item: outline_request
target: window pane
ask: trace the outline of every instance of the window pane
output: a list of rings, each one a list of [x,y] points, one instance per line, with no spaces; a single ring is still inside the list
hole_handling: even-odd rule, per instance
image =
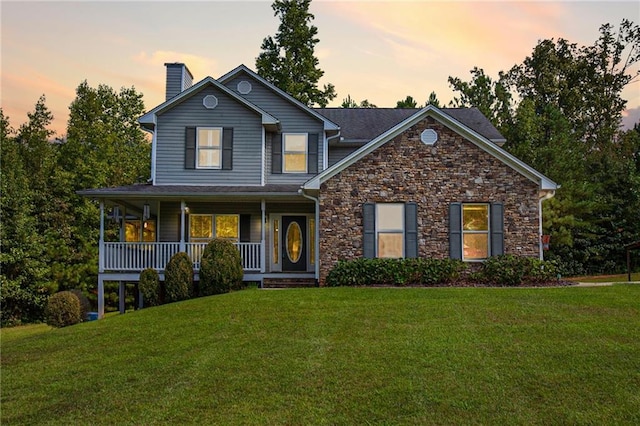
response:
[[[279,263],[279,220],[274,220],[273,223],[273,261],[274,265]]]
[[[399,204],[381,203],[376,205],[377,210],[376,215],[376,228],[378,231],[385,230],[403,230],[404,204]]]
[[[300,259],[302,252],[302,234],[300,226],[297,222],[293,221],[289,225],[286,232],[286,252],[289,259],[292,263],[297,263]]]
[[[125,222],[125,242],[140,242],[140,221],[134,220],[129,220]]]
[[[284,151],[287,152],[295,151],[300,152],[306,152],[307,146],[306,134],[284,134]]]
[[[198,129],[198,147],[220,147],[221,135],[221,129]]]
[[[216,149],[200,149],[198,152],[198,167],[220,167],[220,150]]]
[[[403,258],[403,233],[378,233],[378,253],[377,257],[382,258]]]
[[[143,241],[148,242],[155,242],[156,240],[156,224],[155,220],[148,220],[144,222],[143,231]]]
[[[213,219],[211,215],[191,215],[190,220],[190,238],[195,239],[208,239],[212,238],[212,229]]]
[[[307,164],[306,154],[285,154],[284,159],[284,170],[287,172],[300,172],[305,173]]]
[[[463,241],[464,259],[484,259],[488,258],[488,233],[480,233],[478,234],[463,234]]]
[[[472,204],[470,205],[463,205],[463,230],[483,231],[487,231],[489,224],[489,205],[476,205]]]
[[[235,215],[217,215],[215,220],[216,228],[216,237],[219,238],[232,239],[237,240],[239,237],[239,216]]]

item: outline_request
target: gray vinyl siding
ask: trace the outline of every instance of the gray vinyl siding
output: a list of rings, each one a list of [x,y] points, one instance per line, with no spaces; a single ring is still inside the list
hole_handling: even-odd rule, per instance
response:
[[[262,169],[261,161],[263,128],[261,116],[218,89],[208,86],[179,104],[158,116],[156,163],[156,185],[184,184],[197,185],[260,185]],[[185,169],[185,127],[204,127],[226,127],[233,128],[233,170],[191,169]],[[218,100],[218,107],[209,110],[203,106],[202,99],[208,95],[214,95]]]
[[[330,146],[329,149],[328,166],[330,167],[347,156],[355,151],[361,147],[342,147]]]
[[[225,84],[232,90],[278,119],[281,124],[281,133],[315,133],[319,134],[318,153],[318,171],[323,170],[323,155],[324,125],[322,121],[286,100],[243,71]],[[266,183],[277,184],[301,184],[312,178],[315,174],[290,174],[286,173],[276,174],[271,174],[271,138],[273,134],[266,135],[265,178]],[[238,83],[244,80],[249,81],[253,87],[249,94],[240,94],[237,89]]]
[[[181,213],[180,208],[180,202],[161,202],[160,207],[160,216],[158,225],[158,236],[160,242],[175,242],[180,241],[180,217]]]

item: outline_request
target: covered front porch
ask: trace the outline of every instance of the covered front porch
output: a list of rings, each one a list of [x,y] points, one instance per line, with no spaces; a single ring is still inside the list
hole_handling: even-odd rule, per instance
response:
[[[215,238],[223,238],[232,242],[240,253],[245,281],[257,282],[261,287],[264,279],[288,281],[297,279],[317,282],[318,274],[318,251],[317,204],[314,199],[302,194],[297,186],[287,185],[233,188],[227,187],[160,187],[149,185],[136,185],[128,187],[83,191],[82,195],[91,196],[98,201],[100,210],[98,297],[98,316],[104,315],[104,282],[120,282],[122,301],[125,283],[139,281],[140,272],[148,268],[156,269],[163,281],[165,268],[172,256],[180,252],[186,253],[193,263],[194,277],[198,282],[201,256],[208,242]]]

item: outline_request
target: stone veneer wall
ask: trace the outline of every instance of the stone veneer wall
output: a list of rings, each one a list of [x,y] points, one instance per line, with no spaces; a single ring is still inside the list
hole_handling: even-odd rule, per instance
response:
[[[327,274],[340,259],[352,259],[362,257],[363,234],[362,205],[366,202],[418,202],[418,241],[420,257],[444,258],[449,256],[449,233],[448,207],[451,202],[502,202],[504,206],[504,253],[538,257],[539,253],[538,185],[432,118],[428,117],[322,184],[320,191],[320,285],[324,285]],[[427,128],[433,128],[438,134],[438,141],[432,146],[427,146],[420,141],[420,133]]]

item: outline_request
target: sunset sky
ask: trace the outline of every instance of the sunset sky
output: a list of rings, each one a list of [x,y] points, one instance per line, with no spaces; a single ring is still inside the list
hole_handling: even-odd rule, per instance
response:
[[[47,105],[54,115],[53,128],[58,136],[64,136],[70,102],[74,99],[76,87],[85,79],[94,87],[104,83],[116,89],[133,86],[143,95],[148,110],[164,101],[165,62],[185,62],[194,75],[194,83],[209,75],[216,79],[242,63],[253,69],[263,38],[275,34],[279,23],[271,8],[271,1],[133,2],[16,2],[3,0],[0,5],[1,23],[1,103],[5,116],[9,116],[12,127],[17,128],[25,121],[40,95],[45,94]],[[329,106],[338,106],[349,93],[357,102],[366,99],[378,106],[394,107],[397,101],[410,95],[423,104],[433,90],[441,102],[448,103],[453,95],[447,83],[448,75],[468,80],[473,66],[481,67],[492,77],[522,62],[540,39],[564,38],[579,45],[592,45],[597,38],[600,24],[610,23],[617,27],[624,17],[640,23],[640,1],[619,2],[601,1],[467,2],[461,1],[363,2],[314,0],[311,5],[320,41],[315,50],[325,75],[321,83],[332,82],[339,96]],[[640,80],[626,87],[623,97],[628,100],[627,124],[640,121]]]

